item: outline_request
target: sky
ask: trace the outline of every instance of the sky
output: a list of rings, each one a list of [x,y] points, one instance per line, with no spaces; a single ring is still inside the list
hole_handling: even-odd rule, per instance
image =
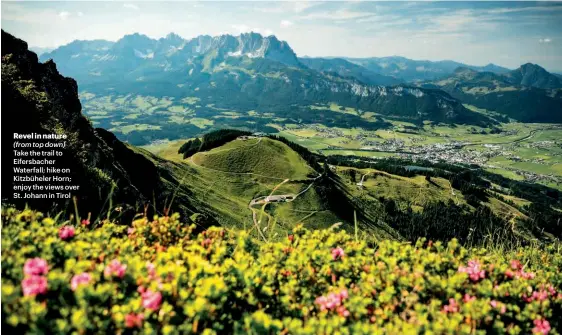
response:
[[[298,56],[318,56],[377,57],[398,55],[414,59],[437,60],[453,60],[472,65],[484,65],[491,63],[513,68],[529,62],[538,64],[551,71],[562,72],[562,2],[419,2],[323,1],[298,2],[286,1],[267,2],[263,1],[211,1],[185,2],[143,1],[129,2],[107,1],[37,2],[27,1],[1,2],[1,28],[26,41],[32,47],[55,47],[77,40],[103,39],[115,41],[127,34],[138,32],[157,39],[173,32],[187,39],[202,35],[238,34],[252,31],[267,35],[273,34],[289,43]]]

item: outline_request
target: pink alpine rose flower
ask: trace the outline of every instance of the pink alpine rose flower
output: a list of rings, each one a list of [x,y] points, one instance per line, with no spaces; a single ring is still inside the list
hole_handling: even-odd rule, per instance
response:
[[[81,222],[82,225],[85,226],[89,226],[90,224],[90,220],[88,219],[83,219]]]
[[[324,296],[320,296],[315,299],[315,303],[318,305],[319,305],[321,311],[327,310],[326,309],[326,305],[328,301],[326,297]]]
[[[467,266],[460,266],[458,270],[458,272],[468,273],[470,279],[475,282],[481,279],[485,278],[485,270],[481,270],[481,264],[476,260],[470,260]]]
[[[114,259],[105,267],[104,272],[105,276],[115,276],[119,278],[123,278],[124,277],[127,266],[121,263],[118,259]]]
[[[160,308],[162,301],[162,297],[161,293],[157,291],[155,292],[149,289],[145,291],[141,294],[142,299],[142,303],[143,307],[154,311],[158,310]]]
[[[334,310],[341,316],[345,317],[349,316],[349,312],[343,304],[343,301],[348,298],[348,291],[344,288],[338,292],[334,292],[330,293],[326,296],[321,296],[316,298],[315,302],[319,307],[321,311],[330,310]]]
[[[520,261],[516,260],[511,260],[510,262],[510,266],[512,270],[506,270],[505,274],[507,278],[512,278],[533,279],[536,275],[532,272],[526,272],[523,270],[523,266]]]
[[[506,306],[502,303],[495,300],[491,300],[493,301],[490,301],[490,305],[494,308],[498,308],[498,306],[500,310],[500,314],[504,314],[506,311]]]
[[[141,314],[130,313],[125,316],[125,326],[128,328],[142,328],[143,318],[144,320],[144,316],[145,315]]]
[[[343,289],[339,292],[340,299],[343,300],[347,299],[349,295],[348,294],[347,288],[346,290],[345,288]]]
[[[58,233],[60,238],[63,240],[68,240],[75,236],[75,230],[73,226],[64,226],[60,228]]]
[[[538,319],[533,321],[535,326],[533,329],[533,334],[537,334],[546,335],[550,332],[551,328],[551,327],[548,321],[546,320]]]
[[[21,283],[24,296],[34,296],[40,294],[46,294],[48,286],[46,277],[41,276],[33,275],[23,279]]]
[[[45,260],[41,258],[32,258],[34,259],[29,259],[25,262],[24,267],[24,273],[29,276],[34,275],[43,275],[47,274],[48,270],[48,266],[46,260]]]
[[[91,282],[92,278],[91,274],[87,273],[88,272],[84,272],[82,273],[74,276],[71,280],[71,288],[74,292],[80,285],[87,285]]]
[[[209,238],[207,238],[201,242],[202,246],[206,248],[207,248],[212,244],[212,240]]]
[[[442,311],[446,313],[454,313],[459,311],[459,306],[455,299],[454,298],[450,298],[449,300],[449,304],[443,306],[443,310]]]
[[[156,268],[154,264],[150,262],[148,262],[147,261],[146,266],[148,273],[150,279],[156,279]]]
[[[518,277],[525,279],[533,279],[535,277],[535,273],[531,272],[526,272],[522,270],[520,270],[517,274]]]
[[[542,290],[542,289],[538,291],[533,291],[531,296],[529,298],[525,293],[523,296],[523,300],[527,301],[525,302],[539,301],[543,301],[548,299],[549,298],[549,294],[546,290]]]
[[[472,296],[468,295],[470,294],[465,294],[463,298],[463,302],[466,303],[476,300],[476,297]]]
[[[333,260],[337,260],[342,258],[345,254],[343,249],[340,247],[336,247],[338,248],[334,248],[331,250],[332,258]]]
[[[516,260],[511,260],[510,263],[511,268],[514,270],[520,270],[522,267],[522,263],[521,265],[520,261]]]
[[[339,306],[336,310],[339,315],[344,317],[348,317],[350,314],[346,307],[342,305],[343,306]]]

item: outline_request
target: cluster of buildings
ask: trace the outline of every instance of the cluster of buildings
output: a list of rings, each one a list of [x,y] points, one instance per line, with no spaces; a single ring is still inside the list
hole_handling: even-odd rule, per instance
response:
[[[562,141],[540,141],[536,142],[529,143],[525,146],[528,148],[542,149],[554,147],[555,146],[562,147]]]
[[[533,182],[549,182],[554,183],[559,185],[562,184],[562,177],[551,174],[547,175],[539,174],[528,171],[517,170],[513,170],[516,174],[522,176],[526,181]]]
[[[466,150],[458,150],[458,148],[448,147],[442,144],[436,144],[428,146],[424,146],[423,149],[412,149],[412,152],[419,151],[416,153],[400,153],[398,157],[412,159],[420,159],[432,162],[433,163],[441,162],[471,164],[477,164],[481,165],[487,162],[490,156],[481,151],[468,149]],[[428,147],[433,147],[439,150],[433,150]]]
[[[317,132],[318,133],[317,137],[328,138],[332,138],[345,137],[345,135],[343,131],[337,129],[331,128],[321,127],[317,125],[313,124],[312,125],[308,124],[304,125],[305,124],[299,124],[294,127],[294,129],[311,129]]]
[[[562,141],[553,140],[540,141],[529,143],[495,144],[485,144],[472,149],[473,143],[451,140],[450,136],[443,134],[442,137],[450,138],[448,142],[444,143],[421,145],[427,139],[423,137],[410,137],[407,144],[405,140],[397,138],[393,138],[382,141],[371,139],[379,136],[373,132],[361,132],[356,135],[347,135],[342,131],[338,129],[308,125],[302,125],[303,128],[312,129],[317,132],[319,137],[328,138],[343,138],[340,144],[348,144],[354,140],[360,142],[362,146],[360,150],[396,153],[398,157],[416,160],[420,159],[432,162],[443,162],[469,164],[475,164],[485,167],[496,168],[487,162],[494,157],[504,157],[509,160],[517,162],[529,162],[537,164],[548,164],[546,159],[539,157],[523,158],[514,154],[514,147],[523,146],[527,148],[544,149],[555,147],[562,147]],[[544,175],[502,166],[502,168],[511,170],[531,182],[544,181],[562,183],[562,177],[554,175]],[[509,130],[501,132],[506,136],[518,134],[518,130]],[[327,149],[343,149],[339,146],[330,145]]]

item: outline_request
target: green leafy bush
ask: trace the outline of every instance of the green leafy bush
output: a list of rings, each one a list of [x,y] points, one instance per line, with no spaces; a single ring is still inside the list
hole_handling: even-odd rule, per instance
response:
[[[415,245],[386,240],[373,248],[341,231],[310,231],[298,226],[284,242],[260,243],[243,232],[233,232],[220,228],[211,228],[199,234],[195,234],[195,226],[182,224],[177,215],[153,218],[139,217],[128,227],[105,221],[96,226],[87,219],[79,225],[44,217],[39,213],[29,210],[20,212],[8,208],[3,214],[2,249],[2,325],[10,333],[99,333],[126,334],[130,333],[195,334],[237,333],[242,334],[447,334],[473,334],[496,333],[523,334],[559,334],[562,323],[562,255],[555,245],[541,250],[526,248],[501,255],[481,249],[466,250],[455,239],[447,244],[420,241]]]

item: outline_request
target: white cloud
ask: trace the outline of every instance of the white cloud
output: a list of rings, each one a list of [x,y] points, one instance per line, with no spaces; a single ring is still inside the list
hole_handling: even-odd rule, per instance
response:
[[[460,10],[448,12],[441,15],[431,14],[424,14],[416,17],[417,23],[421,24],[422,28],[417,28],[415,32],[421,32],[429,34],[439,34],[440,37],[444,34],[448,34],[465,33],[470,34],[486,32],[487,33],[499,29],[500,24],[503,23],[493,17],[480,15],[478,11],[467,9]]]
[[[251,28],[250,26],[243,24],[234,24],[230,26],[234,29],[234,34],[239,34],[248,33],[252,32],[262,34],[260,35],[267,36],[274,35],[274,32],[270,29],[265,29],[257,27],[255,27]],[[227,32],[223,34],[228,34],[228,32]]]
[[[245,24],[234,24],[230,26],[233,30],[229,32],[225,32],[218,35],[230,34],[239,35],[237,34],[255,33],[262,34],[260,35],[266,36],[275,35],[275,34],[271,29],[265,28],[254,27],[254,28]]]
[[[492,14],[503,14],[507,13],[524,12],[547,11],[549,12],[552,11],[558,11],[562,10],[562,6],[557,5],[554,5],[550,6],[534,6],[528,7],[508,8],[510,7],[504,8],[497,8],[488,10],[485,12]]]
[[[58,14],[61,19],[65,20],[71,15],[70,12],[64,11],[60,12],[58,13],[60,14]]]
[[[122,5],[124,6],[122,7],[129,9],[135,10],[139,10],[139,7],[137,5],[130,3],[126,3]]]
[[[280,26],[285,28],[290,26],[293,25],[293,22],[292,22],[288,20],[283,20],[280,22]]]
[[[77,15],[80,17],[82,17],[84,15],[83,12],[79,11],[78,13],[77,11]]]
[[[320,4],[323,2],[318,2],[300,1],[296,1],[298,2],[294,2],[294,9],[293,7],[294,12],[299,13],[307,9]]]
[[[337,20],[346,20],[366,17],[371,16],[375,13],[366,12],[362,12],[354,11],[346,9],[342,9],[335,11],[327,12],[329,11],[323,12],[317,12],[308,14],[300,17],[301,19],[310,20],[318,19]]]
[[[325,3],[321,1],[280,1],[274,6],[263,6],[265,7],[260,6],[251,8],[264,13],[300,13],[308,9],[319,5]]]
[[[378,29],[378,30],[389,27],[400,26],[404,26],[414,23],[413,19],[409,17],[404,17],[397,15],[375,15],[371,16],[357,19],[355,22],[365,24],[366,30],[374,30]]]
[[[245,33],[247,33],[253,30],[248,26],[244,24],[234,24],[230,26],[236,31],[236,32],[240,34]]]
[[[540,38],[539,41],[539,43],[550,43],[552,40],[549,38]]]
[[[433,15],[429,20],[434,26],[433,28],[437,31],[447,32],[458,31],[464,29],[468,25],[476,23],[481,24],[481,22],[478,18],[473,15],[474,14],[472,10],[458,10],[460,11],[444,14],[446,15],[437,16]]]

